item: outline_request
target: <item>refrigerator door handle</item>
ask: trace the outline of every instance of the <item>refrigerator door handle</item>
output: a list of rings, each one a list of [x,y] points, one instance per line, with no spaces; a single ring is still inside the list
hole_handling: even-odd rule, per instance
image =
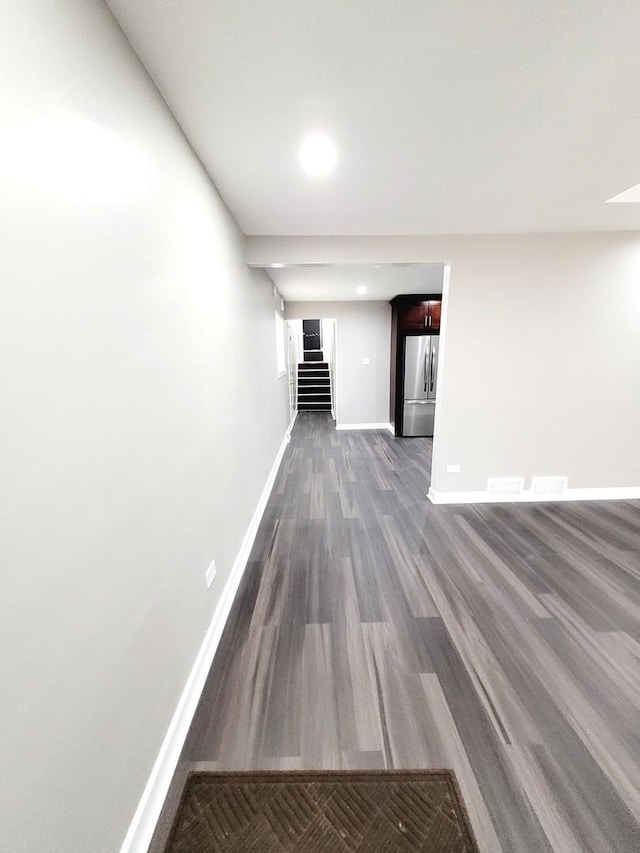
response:
[[[427,385],[428,381],[427,376],[427,364],[428,354],[429,353],[425,352],[424,364],[424,368],[423,372],[424,376],[424,389],[423,389],[426,394],[427,391]]]
[[[434,377],[433,373],[434,359],[435,354],[433,349],[431,349],[430,365],[429,369],[430,385],[430,390],[432,393],[434,386]]]

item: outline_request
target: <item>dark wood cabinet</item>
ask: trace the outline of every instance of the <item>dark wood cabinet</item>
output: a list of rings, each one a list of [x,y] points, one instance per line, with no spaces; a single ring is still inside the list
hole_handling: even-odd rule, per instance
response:
[[[442,304],[440,300],[434,301],[436,300],[427,302],[427,312],[425,318],[425,326],[431,331],[439,331],[440,327],[441,310]]]
[[[405,331],[421,331],[425,329],[436,331],[440,329],[441,304],[441,300],[425,300],[415,303],[400,303],[398,306],[398,329]]]
[[[420,330],[424,329],[425,325],[426,303],[420,302],[416,304],[399,305],[398,312],[399,328],[402,330]]]

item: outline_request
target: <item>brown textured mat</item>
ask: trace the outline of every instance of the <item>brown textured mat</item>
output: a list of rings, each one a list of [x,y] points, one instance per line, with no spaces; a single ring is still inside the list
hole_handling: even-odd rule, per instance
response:
[[[362,853],[434,853],[477,853],[477,848],[452,772],[445,770],[430,771],[312,772],[192,773],[188,779],[166,848],[165,853],[301,853],[336,853],[358,851]]]

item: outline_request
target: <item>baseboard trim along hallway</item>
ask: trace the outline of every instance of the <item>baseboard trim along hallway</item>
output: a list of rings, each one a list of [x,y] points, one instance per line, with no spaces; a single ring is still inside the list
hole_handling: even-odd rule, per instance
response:
[[[432,503],[437,504],[511,503],[522,502],[526,503],[580,501],[625,500],[640,499],[640,486],[627,486],[621,487],[570,488],[559,494],[551,494],[547,495],[534,493],[530,490],[523,490],[516,494],[493,494],[487,491],[460,491],[440,492],[429,487],[427,496]]]
[[[389,423],[354,423],[338,424],[336,423],[335,428],[338,430],[386,430],[394,434],[394,427]]]
[[[210,624],[192,668],[145,788],[119,853],[147,853],[159,817],[206,680],[248,560],[263,515],[285,452],[297,414],[295,413],[281,444],[231,570],[229,577],[214,611]]]

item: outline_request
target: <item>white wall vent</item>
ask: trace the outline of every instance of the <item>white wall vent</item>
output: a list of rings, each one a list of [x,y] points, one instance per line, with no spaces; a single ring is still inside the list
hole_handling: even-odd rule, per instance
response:
[[[551,477],[547,476],[541,477],[534,476],[531,480],[531,493],[534,495],[544,496],[553,495],[562,495],[566,490],[568,486],[568,477],[556,476]]]
[[[513,477],[511,478],[488,478],[487,485],[487,490],[490,495],[517,495],[521,493],[524,487],[524,477]]]

